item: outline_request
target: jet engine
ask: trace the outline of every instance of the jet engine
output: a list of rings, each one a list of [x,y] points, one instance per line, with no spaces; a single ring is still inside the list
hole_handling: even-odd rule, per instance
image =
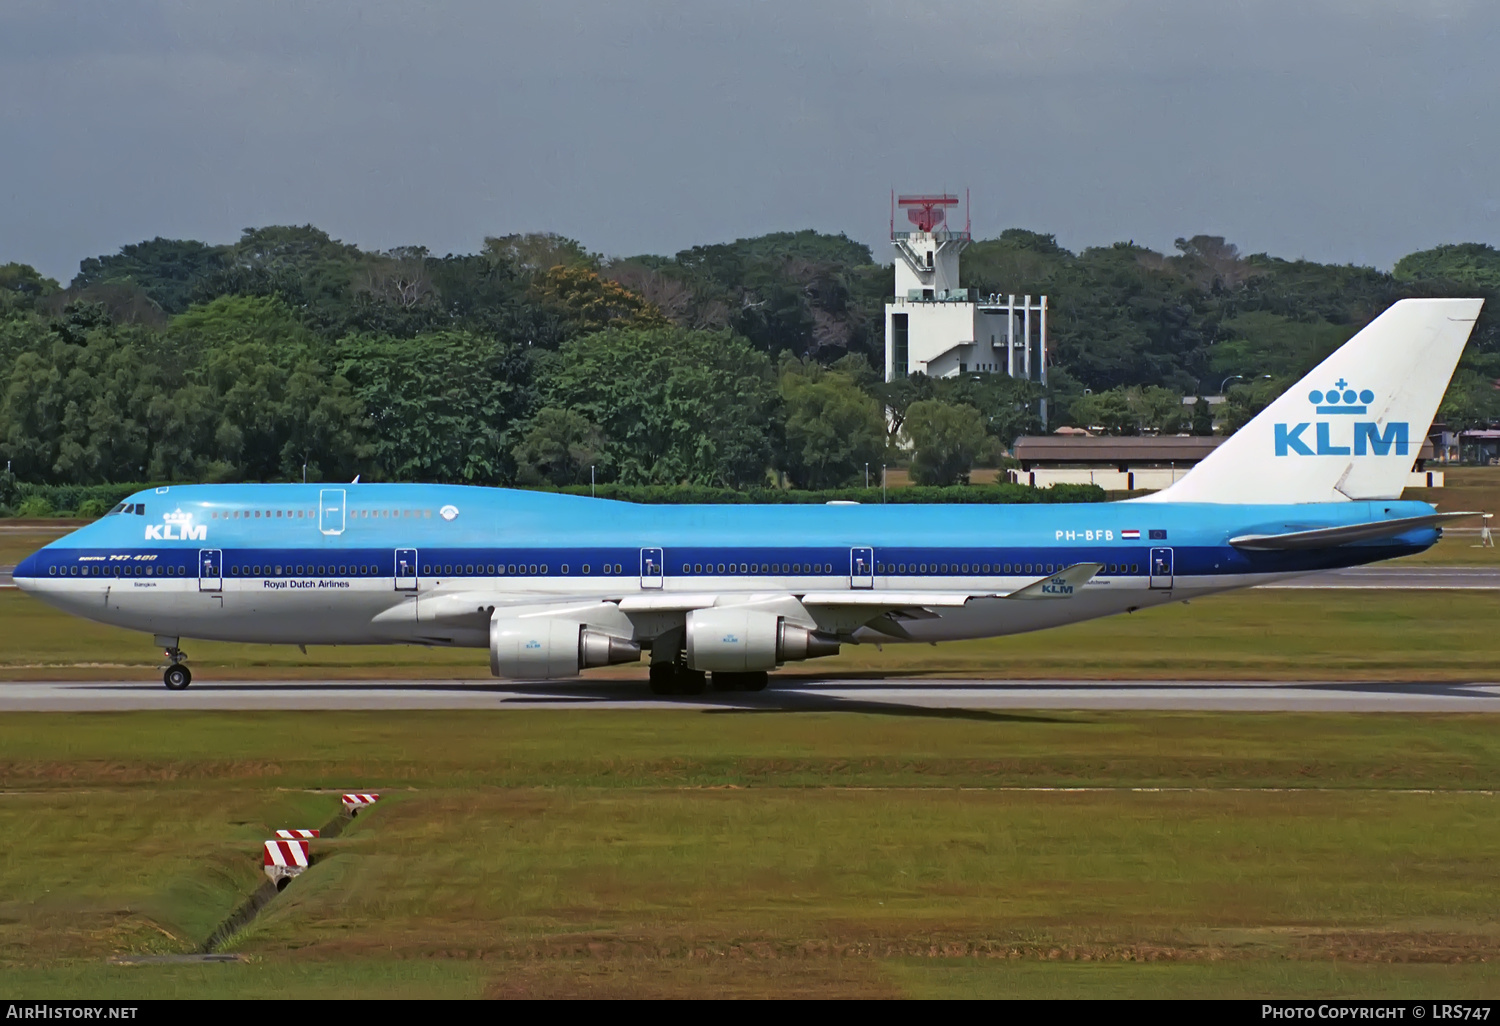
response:
[[[639,661],[641,653],[640,643],[592,630],[577,622],[541,617],[522,619],[495,617],[490,624],[490,663],[493,676],[511,679],[543,679],[573,677],[586,668]]]
[[[696,609],[688,614],[686,625],[686,664],[693,670],[727,672],[754,672],[771,670],[785,662],[838,654],[839,641],[808,629],[786,623],[782,617],[767,611],[735,607],[721,608]]]

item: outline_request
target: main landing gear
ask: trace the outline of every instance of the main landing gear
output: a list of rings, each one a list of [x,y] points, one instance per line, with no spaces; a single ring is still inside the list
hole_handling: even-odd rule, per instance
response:
[[[695,671],[678,662],[661,662],[650,665],[650,690],[656,695],[700,695],[707,689],[707,674],[703,671]]]
[[[164,668],[163,678],[165,686],[170,690],[184,690],[191,684],[192,678],[191,672],[184,663],[187,657],[183,651],[176,646],[175,642],[166,646],[164,653],[167,664]]]
[[[652,664],[650,671],[650,689],[654,695],[700,695],[706,691],[709,683],[707,674],[703,671],[694,671],[679,663],[663,663]],[[712,688],[719,692],[732,691],[759,692],[765,689],[769,682],[769,674],[765,672],[739,672],[715,671],[712,675]]]
[[[649,680],[651,693],[658,695],[702,695],[709,687],[709,676],[705,671],[690,669],[686,664],[682,630],[678,629],[654,640],[651,647],[652,655]],[[767,672],[743,672],[713,671],[712,684],[715,691],[761,691],[767,687],[769,677]]]
[[[739,672],[715,671],[712,675],[712,681],[715,691],[734,691],[757,692],[765,689],[769,682],[769,674],[764,671]]]

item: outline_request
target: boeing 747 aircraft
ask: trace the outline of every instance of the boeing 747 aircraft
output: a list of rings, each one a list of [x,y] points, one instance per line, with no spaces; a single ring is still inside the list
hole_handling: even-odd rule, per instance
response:
[[[1449,514],[1399,496],[1483,301],[1415,298],[1394,304],[1168,490],[1129,501],[1064,505],[651,506],[504,489],[424,484],[173,485],[135,494],[105,517],[31,554],[13,573],[20,588],[72,614],[151,634],[166,651],[165,684],[175,690],[190,685],[181,638],[306,645],[411,644],[488,648],[494,675],[522,680],[573,677],[586,668],[650,659],[651,690],[663,694],[699,694],[711,673],[717,688],[759,690],[784,663],[836,654],[843,645],[971,639],[1031,631],[1320,571],[1416,553],[1434,544]]]

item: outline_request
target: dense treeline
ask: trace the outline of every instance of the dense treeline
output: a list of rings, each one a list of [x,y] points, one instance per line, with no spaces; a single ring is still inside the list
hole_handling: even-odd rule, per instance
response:
[[[961,483],[974,465],[995,465],[1015,435],[1038,429],[1038,386],[997,376],[883,383],[882,305],[892,290],[892,271],[851,239],[805,231],[692,248],[672,257],[604,258],[551,234],[488,238],[480,253],[436,257],[418,246],[368,253],[310,227],[251,228],[229,246],[158,238],[84,261],[66,288],[20,263],[0,266],[0,454],[17,480],[60,487],[143,480],[429,480],[564,487],[595,481],[629,487],[840,489],[862,481],[866,467],[901,461],[923,485]],[[1411,254],[1390,272],[1241,255],[1221,238],[1182,239],[1170,257],[1126,243],[1072,254],[1048,236],[1013,229],[969,247],[964,282],[985,292],[1049,293],[1052,313],[1051,425],[1074,421],[1116,432],[1208,430],[1207,407],[1183,407],[1180,397],[1230,390],[1232,422],[1239,422],[1395,299],[1411,295],[1500,295],[1500,252],[1474,243]],[[1443,409],[1458,427],[1500,419],[1500,327],[1490,303]]]

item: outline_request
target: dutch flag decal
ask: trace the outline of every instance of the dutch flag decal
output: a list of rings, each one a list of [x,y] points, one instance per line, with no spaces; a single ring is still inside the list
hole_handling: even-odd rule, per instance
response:
[[[1121,538],[1125,540],[1139,540],[1141,536],[1141,532],[1137,529],[1126,529],[1121,531]]]

